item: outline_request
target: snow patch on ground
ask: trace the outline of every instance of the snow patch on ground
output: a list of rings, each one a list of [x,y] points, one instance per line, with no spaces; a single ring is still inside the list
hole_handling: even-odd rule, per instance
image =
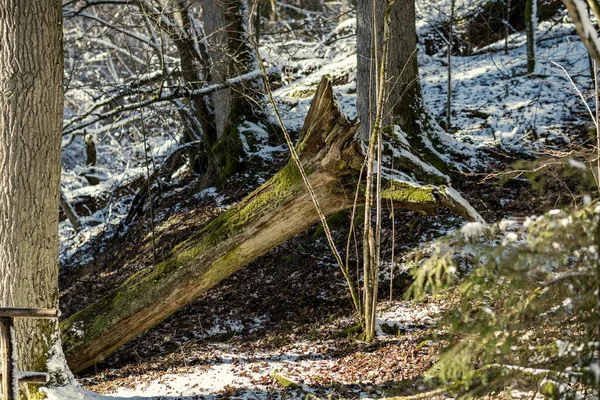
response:
[[[412,331],[426,327],[434,326],[437,322],[442,311],[438,305],[434,303],[401,302],[397,304],[393,303],[379,313],[376,319],[376,328],[378,336],[382,336],[389,334],[390,330],[399,331]]]

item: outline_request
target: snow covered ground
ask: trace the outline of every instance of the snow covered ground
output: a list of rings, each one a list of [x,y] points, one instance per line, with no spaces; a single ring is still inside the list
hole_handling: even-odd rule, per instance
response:
[[[359,386],[360,382],[372,380],[372,376],[358,375],[352,370],[362,359],[351,354],[341,357],[334,355],[339,345],[334,341],[313,342],[301,339],[273,351],[242,350],[237,344],[210,343],[205,351],[208,363],[197,367],[183,368],[174,372],[149,370],[146,376],[133,377],[128,381],[118,381],[124,386],[109,385],[104,388],[109,394],[100,395],[75,386],[59,387],[48,391],[49,400],[58,400],[161,399],[209,399],[224,398],[247,399],[271,399],[276,398],[303,399],[312,392],[316,395],[333,382],[337,385],[355,385],[353,397],[364,398],[380,396],[383,392],[374,388],[366,392],[367,386]],[[434,326],[441,310],[437,303],[415,304],[408,302],[381,304],[377,320],[379,340],[393,342],[397,340],[397,333],[386,333],[380,329],[382,325],[402,331],[415,331]],[[275,376],[293,382],[284,395],[281,387],[274,386]],[[220,321],[219,324],[241,329],[239,321]],[[220,331],[218,325],[210,330]],[[84,380],[83,385],[90,384]]]
[[[496,147],[505,151],[529,152],[552,146],[570,144],[568,125],[591,124],[591,119],[582,100],[578,95],[573,84],[589,97],[591,86],[587,53],[575,33],[571,24],[546,21],[538,25],[537,63],[534,74],[527,75],[524,32],[509,36],[509,53],[504,55],[502,43],[486,47],[488,51],[466,57],[454,56],[452,70],[452,130],[460,140],[478,147]],[[324,75],[333,80],[338,102],[351,120],[356,117],[355,74],[356,70],[355,37],[348,37],[328,46],[315,46],[309,42],[294,42],[295,53],[281,52],[278,43],[267,44],[262,50],[267,60],[274,64],[284,65],[287,70],[297,71],[289,79],[293,81],[275,92],[288,127],[295,130],[300,129],[317,85]],[[426,103],[431,113],[440,121],[445,119],[447,84],[447,60],[444,54],[427,56],[422,48],[419,54],[421,82]],[[342,24],[336,31],[343,37],[354,31],[353,19]],[[315,54],[322,59],[314,60]]]
[[[540,40],[545,35],[558,38],[541,40],[537,48],[538,56],[535,73],[531,75],[526,74],[526,65],[524,33],[510,36],[512,48],[507,55],[500,51],[467,57],[453,57],[453,108],[452,125],[459,139],[478,146],[497,147],[506,151],[529,152],[572,142],[565,125],[590,123],[591,119],[583,103],[560,65],[566,70],[580,90],[589,93],[591,86],[587,53],[575,35],[569,35],[571,26],[551,27],[549,23],[541,23],[539,29]],[[421,66],[423,93],[432,113],[442,119],[445,114],[447,77],[442,72],[447,60],[439,57],[421,57]]]

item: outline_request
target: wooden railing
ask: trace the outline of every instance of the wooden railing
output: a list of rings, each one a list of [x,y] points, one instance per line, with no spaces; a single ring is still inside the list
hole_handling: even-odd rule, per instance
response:
[[[54,309],[12,308],[0,308],[0,355],[2,358],[2,367],[0,371],[0,380],[2,383],[3,400],[18,400],[18,382],[43,384],[48,382],[50,376],[46,373],[36,372],[22,372],[18,371],[17,364],[18,357],[17,352],[17,344],[14,323],[14,318],[49,319],[54,319],[59,317],[61,311]]]

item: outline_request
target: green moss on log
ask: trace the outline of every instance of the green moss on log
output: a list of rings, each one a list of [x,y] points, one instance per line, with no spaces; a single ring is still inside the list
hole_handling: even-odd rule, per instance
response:
[[[163,298],[167,295],[160,290],[167,285],[157,285],[162,279],[175,280],[180,278],[175,270],[192,263],[202,254],[213,254],[215,259],[211,261],[212,266],[195,278],[187,275],[185,279],[196,278],[199,286],[208,288],[213,286],[232,273],[232,265],[237,268],[239,254],[237,248],[229,249],[222,254],[215,250],[226,241],[241,232],[249,223],[294,197],[300,191],[304,188],[301,176],[296,166],[290,162],[279,173],[241,202],[219,216],[193,237],[174,248],[171,252],[171,256],[153,268],[148,268],[133,275],[109,296],[75,314],[61,323],[62,338],[65,349],[73,349],[93,338],[98,337],[112,324],[112,320],[127,317],[132,310],[151,305],[158,298]],[[78,321],[84,326],[74,326]],[[81,331],[85,332],[83,337],[79,335]]]
[[[422,204],[434,204],[438,202],[435,195],[436,188],[432,186],[428,186],[412,185],[406,182],[393,181],[388,188],[382,192],[382,197],[388,199],[403,203]]]

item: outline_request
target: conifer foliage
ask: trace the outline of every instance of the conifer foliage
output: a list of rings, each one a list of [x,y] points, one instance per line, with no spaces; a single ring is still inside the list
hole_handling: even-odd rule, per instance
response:
[[[554,398],[584,398],[596,394],[600,378],[599,348],[600,322],[600,261],[598,255],[598,244],[600,240],[600,204],[592,203],[579,210],[554,210],[542,216],[528,218],[523,221],[505,220],[491,227],[476,223],[468,224],[451,237],[437,244],[432,256],[414,269],[415,282],[409,293],[418,298],[429,292],[437,293],[450,287],[458,288],[459,298],[456,306],[449,310],[442,329],[447,329],[449,345],[430,374],[446,382],[452,381],[454,389],[470,395],[505,387],[518,379],[527,382],[540,392]]]

